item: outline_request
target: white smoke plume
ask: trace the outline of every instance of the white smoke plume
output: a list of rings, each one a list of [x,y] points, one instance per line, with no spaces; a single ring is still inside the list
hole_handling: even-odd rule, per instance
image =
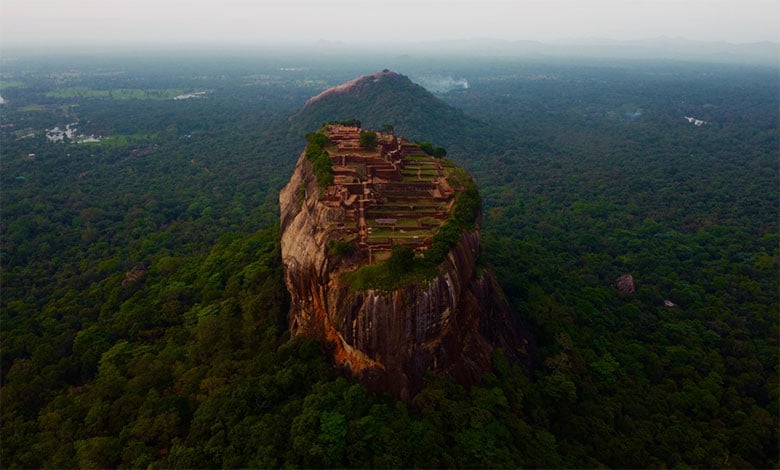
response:
[[[464,78],[454,78],[451,76],[437,76],[428,75],[416,77],[415,81],[433,93],[445,93],[454,90],[471,88],[469,82]]]

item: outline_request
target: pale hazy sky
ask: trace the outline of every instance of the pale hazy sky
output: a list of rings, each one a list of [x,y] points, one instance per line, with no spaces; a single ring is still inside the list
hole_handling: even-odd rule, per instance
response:
[[[180,46],[203,43],[256,45],[286,43],[312,43],[322,40],[355,44],[408,42],[447,39],[491,38],[510,40],[533,40],[550,41],[577,38],[643,39],[665,36],[697,40],[734,42],[780,41],[780,0],[398,0],[30,0],[0,0],[0,39],[4,46],[27,44],[52,46],[72,44],[143,44],[165,46]]]

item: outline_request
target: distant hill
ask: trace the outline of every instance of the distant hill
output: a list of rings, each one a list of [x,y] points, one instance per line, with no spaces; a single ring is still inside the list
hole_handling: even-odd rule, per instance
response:
[[[365,128],[381,129],[387,124],[394,126],[395,134],[412,140],[425,139],[456,153],[469,153],[498,144],[503,140],[502,134],[485,123],[467,115],[463,111],[449,105],[403,75],[386,70],[380,72],[362,76],[326,90],[308,100],[301,110],[289,118],[292,134],[302,136],[321,127],[324,122],[358,119]]]

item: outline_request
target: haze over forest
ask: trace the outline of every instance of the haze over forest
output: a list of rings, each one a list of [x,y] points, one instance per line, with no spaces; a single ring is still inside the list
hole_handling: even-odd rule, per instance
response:
[[[593,40],[637,41],[663,37],[738,44],[779,41],[780,4],[766,0],[592,0],[588,1],[560,0],[511,2],[498,0],[479,1],[401,0],[397,2],[341,0],[322,2],[299,0],[250,2],[239,0],[216,2],[200,0],[188,2],[140,0],[135,2],[95,2],[87,0],[60,2],[53,0],[5,0],[0,7],[3,47],[30,46],[51,50],[64,47],[95,48],[122,46],[172,48],[195,46],[263,47],[285,45],[312,46],[335,43],[355,47],[398,46],[436,41],[490,39],[506,41],[536,41],[574,45]]]

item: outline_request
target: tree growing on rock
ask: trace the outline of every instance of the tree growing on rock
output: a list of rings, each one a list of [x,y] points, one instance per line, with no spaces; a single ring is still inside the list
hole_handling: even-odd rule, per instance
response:
[[[392,249],[392,253],[387,263],[387,267],[393,277],[398,277],[402,276],[413,268],[415,256],[414,250],[408,246],[400,245],[394,245]]]
[[[376,147],[377,143],[377,136],[375,132],[371,131],[361,131],[359,139],[359,143],[361,147],[371,149]]]

